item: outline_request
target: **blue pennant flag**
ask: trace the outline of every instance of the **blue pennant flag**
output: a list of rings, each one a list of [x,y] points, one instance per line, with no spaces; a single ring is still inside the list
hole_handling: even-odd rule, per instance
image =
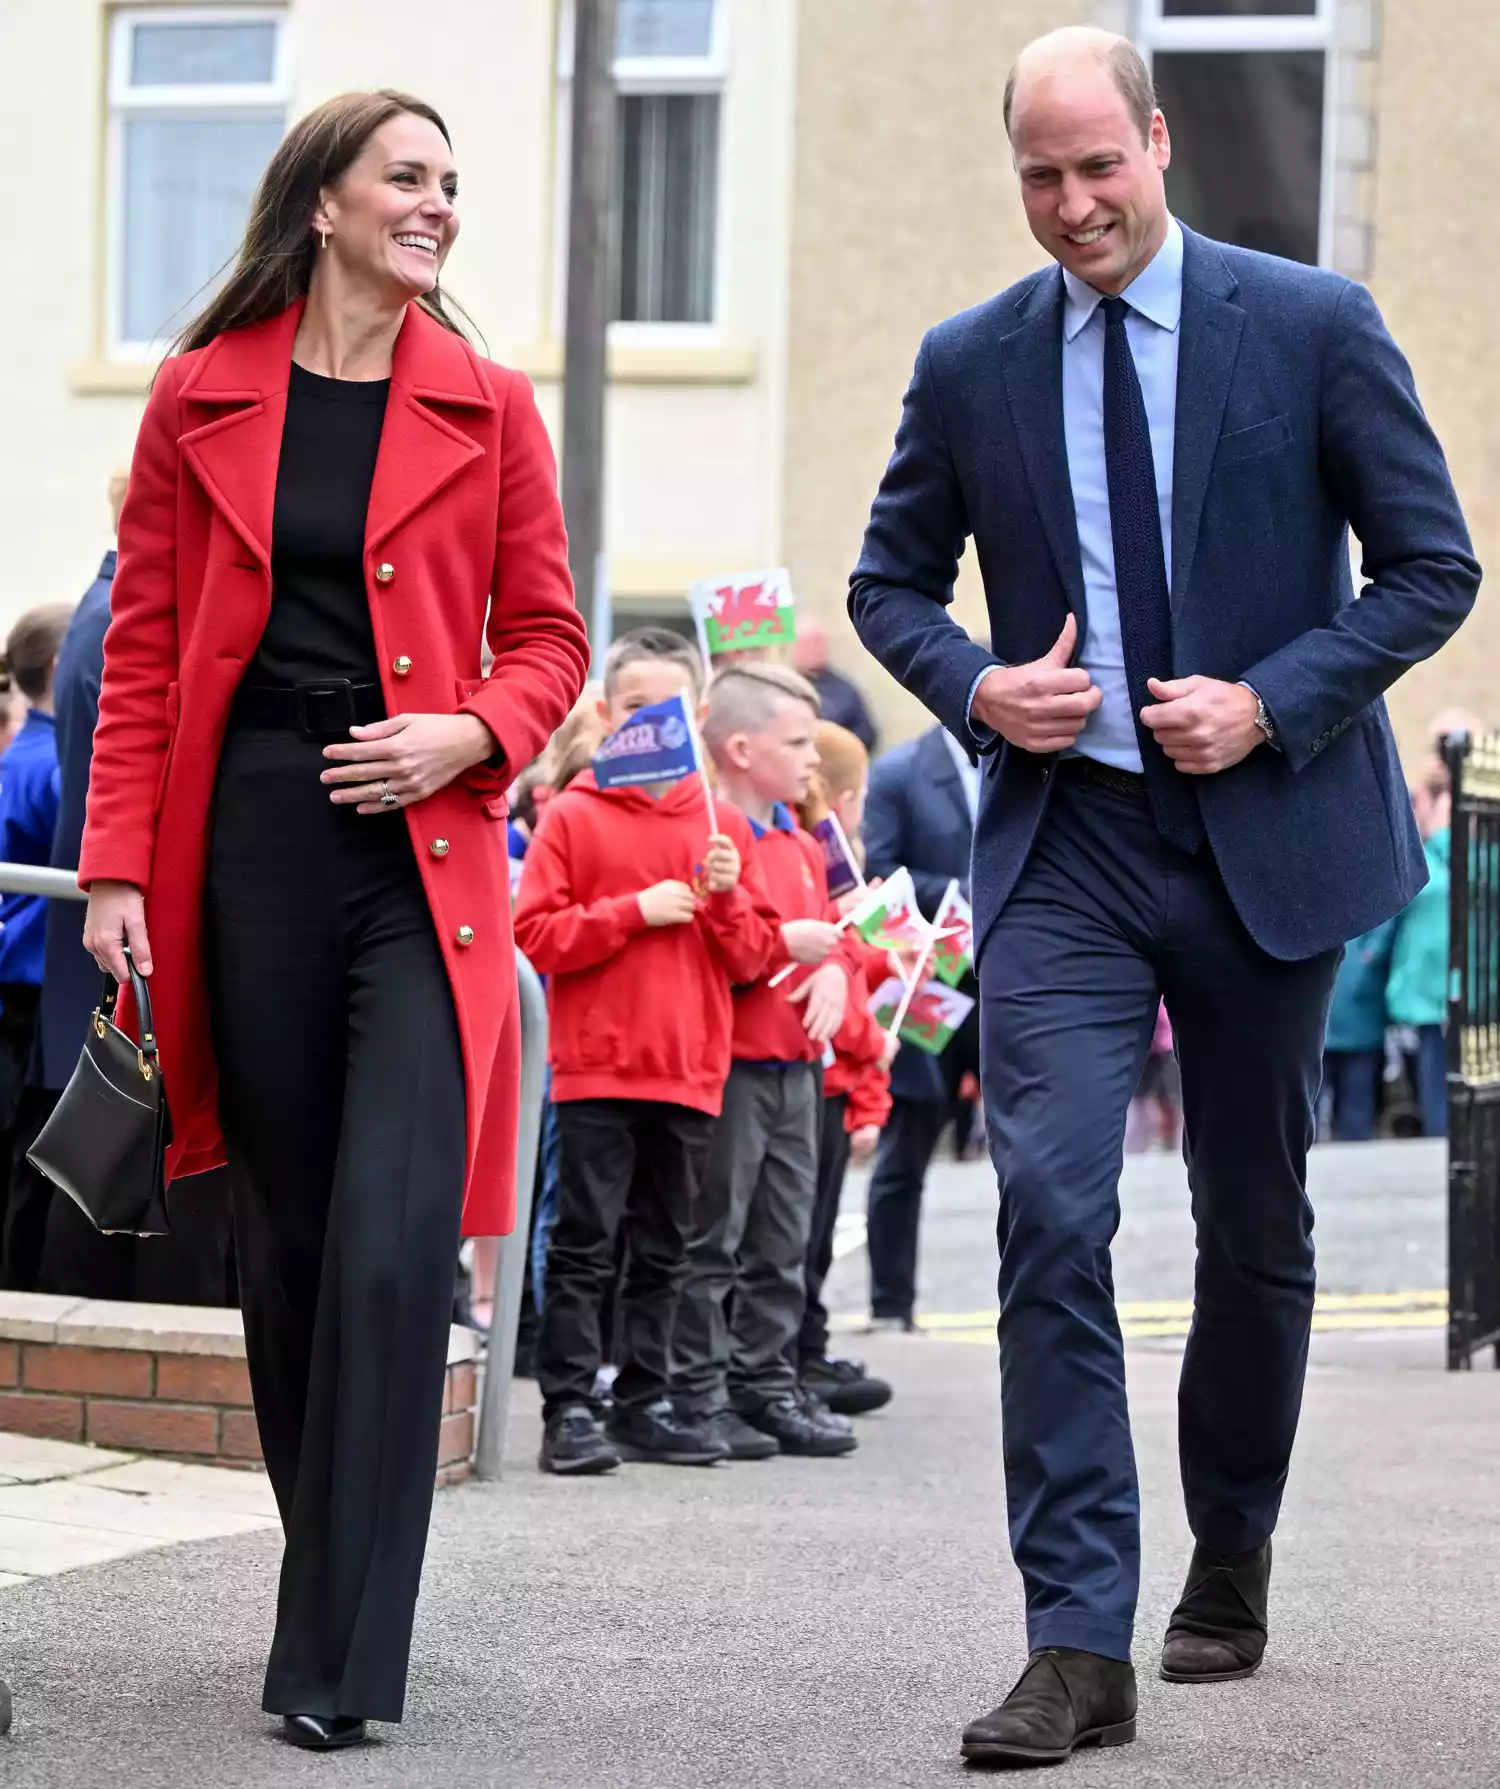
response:
[[[592,760],[597,787],[609,789],[630,785],[652,785],[676,781],[700,771],[696,729],[685,697],[680,695],[637,711],[602,744]]]

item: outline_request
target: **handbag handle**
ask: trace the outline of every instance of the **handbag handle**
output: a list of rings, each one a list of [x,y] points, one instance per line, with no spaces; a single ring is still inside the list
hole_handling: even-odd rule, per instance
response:
[[[131,949],[127,944],[122,947],[136,1007],[140,1035],[139,1054],[143,1076],[148,1080],[159,1070],[158,1051],[148,987],[145,979],[136,967]],[[113,974],[106,972],[96,1020],[113,1024],[120,986]]]

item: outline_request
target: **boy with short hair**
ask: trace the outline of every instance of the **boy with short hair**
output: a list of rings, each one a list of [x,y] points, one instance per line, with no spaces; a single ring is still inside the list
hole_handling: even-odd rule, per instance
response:
[[[677,1407],[692,1420],[705,1421],[735,1459],[761,1458],[778,1451],[812,1455],[847,1454],[856,1444],[851,1425],[802,1391],[791,1359],[805,1300],[804,1266],[816,1192],[820,1059],[843,1019],[850,989],[846,942],[835,929],[821,848],[797,827],[791,808],[806,796],[816,757],[817,693],[797,673],[770,665],[741,665],[720,674],[712,686],[704,732],[724,797],[742,810],[755,836],[753,856],[781,922],[778,943],[755,984],[736,989],[731,1071],[695,1220],[673,1348]],[[808,966],[812,973],[772,989],[769,977],[788,962]]]
[[[549,982],[551,1096],[559,1129],[558,1209],[550,1244],[537,1364],[545,1417],[541,1469],[566,1475],[609,1471],[625,1457],[671,1464],[713,1464],[729,1450],[700,1426],[680,1420],[669,1399],[669,1349],[691,1222],[729,1067],[732,1025],[731,984],[754,980],[776,943],[776,920],[750,859],[754,840],[744,816],[726,805],[711,838],[701,781],[691,775],[664,789],[630,786],[602,790],[587,770],[547,804],[526,858],[515,918],[516,943]],[[616,641],[605,659],[602,711],[611,732],[644,708],[681,695],[696,706],[701,697],[701,663],[685,639],[664,630],[643,628]],[[626,1263],[619,1291],[620,1357],[606,1433],[594,1387],[603,1352],[599,1314],[614,1276],[622,1230]]]

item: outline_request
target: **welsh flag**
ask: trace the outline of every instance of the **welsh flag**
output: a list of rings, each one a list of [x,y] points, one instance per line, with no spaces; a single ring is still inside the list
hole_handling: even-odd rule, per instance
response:
[[[794,636],[794,606],[789,572],[784,568],[774,569],[698,581],[690,587],[689,602],[706,655],[710,657],[729,651],[764,648],[791,642]]]
[[[898,977],[890,977],[871,998],[870,1008],[878,1023],[888,1030],[895,1023],[904,1002],[907,1008],[900,1020],[898,1035],[902,1041],[933,1055],[941,1054],[972,1011],[975,1003],[971,998],[935,980],[925,981],[908,1000],[906,988]]]
[[[952,987],[957,987],[971,967],[973,951],[973,917],[970,903],[961,895],[956,879],[949,885],[934,921],[933,967],[935,974]]]
[[[869,944],[879,950],[922,950],[931,942],[932,930],[920,911],[910,873],[904,867],[897,870],[856,909],[849,922]]]

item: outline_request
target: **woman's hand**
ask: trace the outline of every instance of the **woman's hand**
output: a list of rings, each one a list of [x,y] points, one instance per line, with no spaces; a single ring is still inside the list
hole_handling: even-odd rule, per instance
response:
[[[326,746],[324,756],[339,766],[323,771],[321,781],[330,787],[330,801],[340,805],[355,804],[360,814],[380,814],[395,806],[410,806],[434,794],[470,768],[491,758],[499,748],[492,732],[474,715],[405,714],[351,729],[351,743]],[[386,788],[397,798],[395,803],[381,803]]]
[[[123,946],[129,945],[136,967],[143,976],[150,976],[153,967],[145,920],[143,891],[125,882],[99,880],[92,883],[89,894],[83,937],[84,947],[102,970],[123,984],[129,979]]]

